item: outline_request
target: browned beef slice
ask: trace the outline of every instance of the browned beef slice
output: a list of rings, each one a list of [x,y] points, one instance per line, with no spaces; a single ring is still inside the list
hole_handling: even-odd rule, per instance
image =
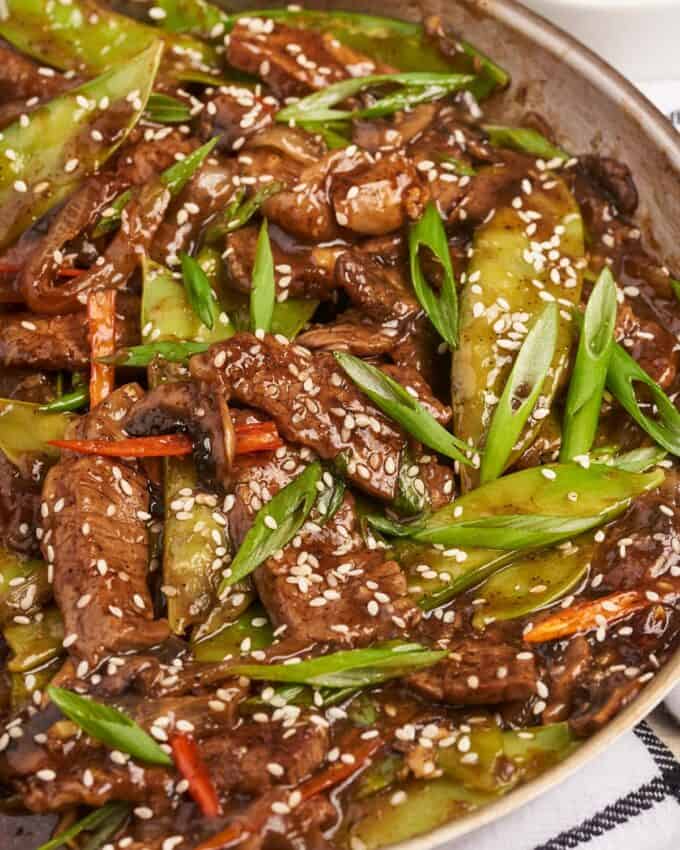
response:
[[[517,646],[488,639],[464,638],[451,643],[449,656],[433,667],[410,676],[408,681],[413,688],[428,698],[456,704],[493,704],[513,700],[524,700],[536,693],[537,670],[534,654]]]
[[[593,155],[584,155],[579,158],[580,165],[590,179],[594,181],[597,187],[614,201],[619,211],[625,215],[632,215],[636,210],[638,203],[638,192],[630,170],[627,165],[612,158]]]
[[[228,514],[230,537],[236,546],[240,545],[257,511],[279,491],[297,477],[314,458],[313,453],[308,449],[286,445],[272,452],[247,454],[236,457],[231,472],[231,480],[234,499],[233,505]]]
[[[77,635],[68,651],[92,665],[107,654],[157,644],[168,635],[167,622],[153,620],[153,607],[147,584],[149,549],[147,525],[149,505],[146,477],[134,466],[101,456],[66,456],[47,475],[43,490],[43,554],[54,573],[54,594],[64,620],[66,635]],[[74,436],[86,437],[101,436],[106,430],[114,431],[141,391],[132,387],[122,387],[92,413],[79,422]]]
[[[264,18],[249,18],[241,17],[230,33],[227,55],[228,62],[238,69],[260,76],[271,88],[277,96],[305,95],[312,90],[318,90],[347,77],[375,73],[376,65],[373,61],[339,44],[336,40],[312,31],[295,28]]]
[[[272,95],[258,96],[253,90],[237,85],[222,87],[216,97],[207,103],[201,114],[199,125],[199,135],[205,140],[218,136],[217,150],[234,151],[242,146],[244,140],[261,131],[272,123],[274,114],[280,107],[279,102]]]
[[[52,97],[75,83],[52,69],[41,67],[29,58],[3,43],[0,47],[0,102],[11,100],[26,100],[32,98],[43,98]]]
[[[639,588],[654,585],[657,589],[680,590],[680,483],[676,472],[669,471],[662,486],[637,498],[625,513],[608,526],[604,540],[598,544],[592,559],[592,576],[603,576],[597,592],[609,592]]]
[[[399,323],[420,313],[421,307],[399,270],[382,267],[376,262],[356,251],[347,251],[339,256],[335,268],[337,282],[348,294],[353,305],[375,321],[381,323],[393,322],[393,328],[397,328]]]
[[[419,612],[408,596],[406,580],[397,563],[385,560],[381,552],[366,549],[360,537],[353,498],[347,494],[335,515],[322,527],[311,521],[305,524],[295,540],[284,549],[280,557],[271,557],[255,574],[256,585],[261,599],[276,626],[286,625],[285,637],[301,641],[362,645],[401,634],[419,621]]]
[[[281,784],[292,785],[297,784],[322,764],[329,748],[329,736],[327,726],[310,722],[308,717],[302,716],[297,721],[272,719],[265,723],[246,721],[227,736],[214,737],[201,745],[201,751],[213,780],[220,791],[234,790],[239,792],[260,795],[273,785]]]
[[[655,381],[665,388],[671,386],[677,374],[680,355],[675,336],[655,321],[638,316],[629,303],[625,303],[618,308],[615,336],[627,351]]]
[[[0,546],[7,547],[25,554],[37,554],[39,548],[35,532],[39,523],[40,511],[42,468],[40,461],[36,460],[35,478],[28,470],[24,472],[15,466],[0,451]]]
[[[70,370],[90,367],[90,350],[87,321],[84,312],[61,315],[39,315],[31,313],[0,314],[0,364],[11,367],[29,367],[53,371],[65,369]],[[139,299],[135,296],[118,295],[115,344],[118,348],[139,343]]]
[[[320,352],[312,356],[309,350],[270,335],[261,340],[251,334],[239,333],[226,342],[212,346],[208,353],[192,358],[190,366],[193,375],[200,380],[217,385],[226,396],[265,411],[276,421],[280,433],[289,441],[312,448],[321,458],[333,460],[342,455],[346,458],[347,478],[370,494],[389,501],[393,500],[397,492],[399,466],[405,444],[404,436],[356,387],[340,368],[331,354]]]

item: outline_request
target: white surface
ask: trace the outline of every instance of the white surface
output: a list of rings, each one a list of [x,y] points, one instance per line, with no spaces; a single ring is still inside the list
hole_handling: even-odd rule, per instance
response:
[[[678,51],[680,40],[680,0],[523,0],[524,4],[570,32],[631,79],[642,81],[680,78],[680,55]]]

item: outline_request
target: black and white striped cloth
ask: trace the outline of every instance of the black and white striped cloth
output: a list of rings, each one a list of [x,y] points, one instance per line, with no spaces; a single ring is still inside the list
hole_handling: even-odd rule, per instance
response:
[[[463,838],[445,845],[441,850],[680,850],[680,725],[663,709],[658,709],[644,722],[623,736],[602,754],[554,789],[516,811]]]

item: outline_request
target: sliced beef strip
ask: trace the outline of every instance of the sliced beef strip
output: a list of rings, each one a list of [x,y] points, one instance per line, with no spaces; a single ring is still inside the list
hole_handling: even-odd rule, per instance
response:
[[[636,186],[630,170],[626,164],[612,158],[594,155],[584,155],[579,158],[579,165],[590,179],[594,182],[604,195],[610,197],[614,202],[619,212],[627,216],[633,214],[637,208],[639,198]]]
[[[536,693],[536,684],[539,677],[536,658],[533,652],[518,644],[482,637],[462,637],[452,639],[448,646],[449,656],[432,667],[407,677],[409,685],[426,698],[461,705],[481,705],[528,699]]]
[[[302,714],[295,720],[295,708],[288,712],[289,719],[271,719],[265,723],[246,721],[226,736],[216,736],[201,744],[201,754],[206,762],[210,775],[220,792],[236,792],[258,796],[277,785],[295,785],[305,778],[323,763],[329,748],[329,734],[327,726],[311,722],[308,715]]]
[[[317,642],[352,646],[365,645],[399,635],[411,629],[419,621],[419,612],[408,596],[406,579],[395,561],[386,561],[380,551],[366,549],[360,536],[353,498],[347,493],[336,514],[321,527],[314,521],[308,521],[298,534],[295,540],[256,571],[255,580],[259,595],[276,627],[286,626],[284,638],[303,643]]]
[[[43,490],[43,534],[41,543],[44,557],[54,572],[54,594],[64,620],[66,636],[76,636],[68,651],[92,667],[106,654],[158,644],[168,636],[167,622],[154,619],[153,605],[147,585],[149,550],[147,523],[149,516],[149,496],[146,477],[133,465],[102,456],[81,456],[65,454],[47,475]],[[71,437],[98,437],[105,431],[115,431],[130,408],[141,396],[141,390],[133,384],[120,389],[75,425]]]
[[[344,149],[332,151],[316,163],[305,168],[299,173],[296,184],[268,199],[262,208],[266,216],[297,237],[310,242],[329,241],[340,237],[347,229],[366,236],[380,236],[396,231],[409,221],[419,219],[429,198],[428,189],[409,160],[401,153],[390,154],[379,158],[352,146]]]
[[[675,380],[680,362],[680,352],[675,336],[655,321],[643,318],[636,313],[630,302],[619,305],[615,330],[616,339],[652,378],[664,388],[670,387]]]
[[[220,138],[216,149],[227,152],[234,152],[242,147],[244,141],[272,124],[274,115],[280,108],[280,102],[270,95],[259,95],[251,89],[236,85],[221,87],[216,97],[206,103],[199,120],[198,131],[201,138],[206,141],[216,136]]]
[[[26,56],[16,51],[2,42],[0,46],[0,102],[26,100],[33,98],[51,98],[68,88],[78,84],[74,79],[68,79],[53,69],[39,66]]]
[[[319,90],[348,77],[370,74],[384,68],[366,57],[340,44],[333,37],[308,30],[291,27],[264,17],[254,18],[240,17],[230,34],[227,55],[228,63],[238,69],[261,77],[269,86],[277,97],[303,96],[313,90]]]
[[[84,312],[49,316],[23,313],[0,314],[0,363],[8,367],[32,367],[51,371],[84,369],[89,367],[91,353],[88,338],[88,325]],[[120,292],[117,299],[117,311],[115,327],[115,346],[120,347],[138,344],[140,339],[139,322],[139,297]]]
[[[360,488],[379,498],[392,501],[397,494],[399,468],[406,440],[401,432],[366,399],[340,368],[331,354],[323,352],[312,355],[309,350],[268,334],[261,340],[251,334],[239,333],[226,342],[212,346],[208,353],[191,358],[190,367],[195,378],[215,387],[227,397],[265,411],[276,421],[280,434],[293,443],[306,446],[326,460],[335,460],[344,456],[347,477]]]
[[[335,292],[335,262],[343,247],[308,246],[293,242],[277,225],[270,225],[269,232],[275,269],[277,296],[281,301],[289,296],[329,300]],[[226,249],[223,254],[228,281],[231,288],[246,295],[251,289],[257,239],[259,228],[253,224],[237,230],[226,237]]]
[[[44,372],[38,371],[31,368],[4,368],[0,365],[0,399],[13,399],[38,404],[44,404],[54,399],[55,395],[55,390],[49,375]]]
[[[669,471],[662,486],[635,499],[626,512],[607,527],[604,538],[596,547],[592,560],[592,576],[601,576],[597,590],[604,593],[659,586],[680,591],[680,482],[675,471]]]
[[[6,458],[0,450],[0,545],[27,555],[36,555],[40,551],[36,533],[40,518],[41,486],[44,467],[39,461],[33,473],[19,469]]]

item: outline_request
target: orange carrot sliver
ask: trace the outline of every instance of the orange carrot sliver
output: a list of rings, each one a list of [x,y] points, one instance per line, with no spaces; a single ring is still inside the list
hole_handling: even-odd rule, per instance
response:
[[[205,817],[216,817],[221,811],[218,795],[207,768],[194,739],[184,734],[175,734],[170,737],[170,744],[177,767],[187,781],[189,786],[188,790]]]
[[[650,601],[643,592],[635,590],[618,592],[593,600],[584,601],[550,616],[534,625],[523,637],[524,641],[534,643],[552,640],[595,629],[605,623],[609,623],[649,606]]]
[[[235,427],[236,442],[235,453],[239,455],[262,451],[269,451],[274,450],[284,445],[274,422],[267,422],[239,425]]]
[[[80,454],[101,455],[115,457],[161,457],[189,455],[192,451],[192,443],[189,437],[183,434],[164,435],[116,440],[59,440],[49,441],[49,444],[61,449],[66,449]]]
[[[94,407],[102,401],[112,392],[115,385],[115,367],[101,363],[99,359],[113,354],[115,350],[115,316],[116,290],[96,290],[90,293],[87,303],[87,312],[91,351],[90,396],[90,407]]]

